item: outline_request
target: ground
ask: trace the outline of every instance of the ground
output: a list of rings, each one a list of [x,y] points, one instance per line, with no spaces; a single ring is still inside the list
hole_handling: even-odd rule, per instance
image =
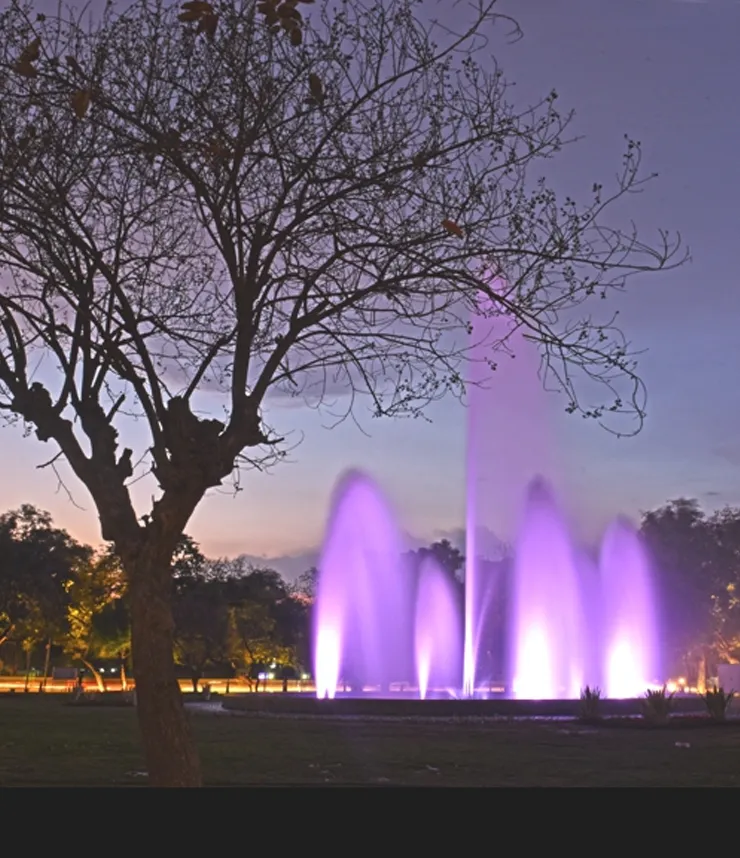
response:
[[[201,751],[206,784],[214,786],[285,784],[298,785],[557,786],[740,786],[740,775],[732,761],[740,748],[740,725],[662,730],[588,728],[569,722],[412,722],[364,721],[355,719],[321,720],[233,715],[218,711],[217,705],[189,708]],[[0,702],[0,786],[97,786],[142,785],[146,781],[133,708],[76,707],[65,705],[63,695],[2,695]]]

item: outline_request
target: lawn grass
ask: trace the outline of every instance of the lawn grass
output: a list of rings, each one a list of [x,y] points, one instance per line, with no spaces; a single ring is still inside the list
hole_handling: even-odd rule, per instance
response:
[[[739,786],[740,729],[733,726],[660,730],[585,728],[569,722],[401,722],[275,718],[190,711],[200,748],[207,786],[270,785],[281,784],[300,785],[549,786]],[[20,695],[0,700],[0,786],[104,786],[143,785],[147,779],[135,773],[144,769],[133,708],[67,707],[61,695]]]

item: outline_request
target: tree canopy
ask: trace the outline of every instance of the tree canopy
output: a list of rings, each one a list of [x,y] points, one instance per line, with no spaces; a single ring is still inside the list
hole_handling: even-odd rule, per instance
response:
[[[351,409],[358,394],[368,394],[377,415],[416,414],[428,402],[448,392],[462,393],[468,321],[485,293],[493,302],[490,312],[511,314],[539,344],[550,368],[567,388],[569,407],[579,408],[574,367],[614,384],[619,374],[637,382],[625,340],[616,329],[576,310],[591,297],[622,286],[628,274],[666,266],[675,249],[664,235],[655,248],[600,221],[612,201],[641,185],[639,146],[629,141],[621,175],[613,189],[597,184],[586,206],[558,197],[532,171],[562,147],[569,117],[559,112],[554,92],[527,109],[512,102],[504,75],[482,46],[497,18],[493,3],[482,4],[459,35],[424,20],[413,0],[331,7],[318,3],[302,24],[300,46],[274,32],[252,2],[237,0],[212,7],[218,29],[202,26],[202,14],[158,2],[137,2],[121,12],[111,3],[97,20],[35,16],[28,4],[13,2],[0,19],[2,80],[0,115],[0,255],[3,331],[0,374],[7,409],[34,425],[40,438],[55,440],[97,501],[108,538],[135,526],[126,485],[140,456],[117,448],[118,428],[133,411],[145,418],[153,444],[139,466],[151,469],[165,494],[182,490],[194,499],[229,475],[243,448],[282,449],[264,422],[266,395],[303,396],[314,403],[342,400]],[[31,380],[28,368],[43,355],[59,370],[43,382]],[[204,392],[214,404],[206,417],[195,403]],[[617,392],[607,407],[626,408],[629,398]],[[502,292],[490,284],[499,275],[508,284]],[[603,407],[588,402],[584,410],[601,415]]]
[[[612,204],[642,187],[640,146],[628,139],[622,167],[610,187],[596,181],[585,203],[558,196],[540,173],[568,140],[569,112],[560,113],[554,91],[532,106],[518,104],[491,52],[503,20],[495,0],[462,5],[457,33],[428,18],[420,0],[321,2],[235,0],[107,2],[100,13],[36,14],[29,0],[12,0],[0,16],[0,407],[54,445],[93,497],[105,541],[113,542],[130,582],[134,660],[148,769],[157,785],[201,783],[174,673],[171,556],[203,495],[247,464],[260,466],[284,455],[289,439],[277,431],[275,402],[296,397],[341,419],[367,406],[375,416],[414,416],[445,395],[463,396],[471,346],[492,369],[514,328],[522,328],[541,350],[546,377],[564,389],[567,409],[600,419],[627,411],[643,419],[643,391],[628,342],[609,315],[599,318],[591,301],[622,288],[629,276],[680,263],[679,242],[661,231],[653,246],[630,225],[617,227]],[[507,318],[480,344],[471,335],[471,317]],[[144,476],[155,484],[150,507],[136,509],[130,486]]]
[[[740,564],[740,509],[729,507],[707,514],[695,499],[679,498],[644,514],[641,530],[655,565],[658,581],[658,592],[662,616],[664,653],[674,665],[687,658],[705,658],[710,652],[716,660],[733,663],[740,661]]]
[[[68,601],[68,585],[78,567],[88,561],[92,553],[88,547],[80,545],[64,531],[54,527],[50,514],[25,503],[19,509],[9,511],[0,516],[0,615],[5,625],[0,627],[0,638],[13,637],[32,647],[42,640],[62,635],[65,626]]]

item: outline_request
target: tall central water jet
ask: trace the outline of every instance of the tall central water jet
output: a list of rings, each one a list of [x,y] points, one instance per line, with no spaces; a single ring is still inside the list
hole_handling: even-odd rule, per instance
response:
[[[545,392],[539,378],[540,358],[536,344],[527,339],[522,324],[503,308],[512,298],[512,289],[503,278],[488,274],[483,277],[491,291],[480,294],[470,320],[472,340],[467,378],[466,521],[465,612],[463,695],[474,695],[479,659],[486,587],[481,579],[481,563],[484,553],[482,535],[506,534],[515,528],[517,502],[534,476],[550,469],[548,419]]]

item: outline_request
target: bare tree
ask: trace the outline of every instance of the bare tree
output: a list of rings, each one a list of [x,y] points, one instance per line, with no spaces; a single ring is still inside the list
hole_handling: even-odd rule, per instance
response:
[[[200,769],[174,674],[170,556],[203,494],[247,465],[278,459],[286,445],[265,423],[270,397],[290,396],[349,415],[360,406],[379,416],[415,415],[446,394],[462,396],[471,315],[481,311],[514,319],[539,345],[549,373],[565,388],[569,407],[600,417],[608,408],[642,414],[641,391],[626,341],[613,325],[592,320],[589,299],[622,287],[628,275],[677,263],[676,246],[662,233],[656,249],[602,221],[609,204],[641,187],[639,147],[631,142],[614,188],[597,186],[585,207],[557,197],[531,170],[567,143],[568,117],[557,113],[555,93],[525,110],[513,104],[489,48],[504,23],[492,0],[459,9],[466,22],[458,34],[422,17],[414,0],[301,6],[298,0],[188,2],[181,9],[153,0],[118,11],[110,2],[97,21],[62,10],[55,16],[36,15],[23,0],[14,0],[0,18],[0,326],[0,380],[6,412],[55,446],[94,499],[104,539],[114,543],[130,583],[139,720],[152,784],[198,785]],[[135,509],[130,484],[148,473],[157,495],[147,510]],[[603,381],[609,394],[602,405],[578,400],[578,378]],[[146,425],[149,441],[141,451],[124,439],[134,418]],[[507,346],[504,337],[491,341],[491,354]],[[492,287],[492,276],[505,277],[506,289]]]

